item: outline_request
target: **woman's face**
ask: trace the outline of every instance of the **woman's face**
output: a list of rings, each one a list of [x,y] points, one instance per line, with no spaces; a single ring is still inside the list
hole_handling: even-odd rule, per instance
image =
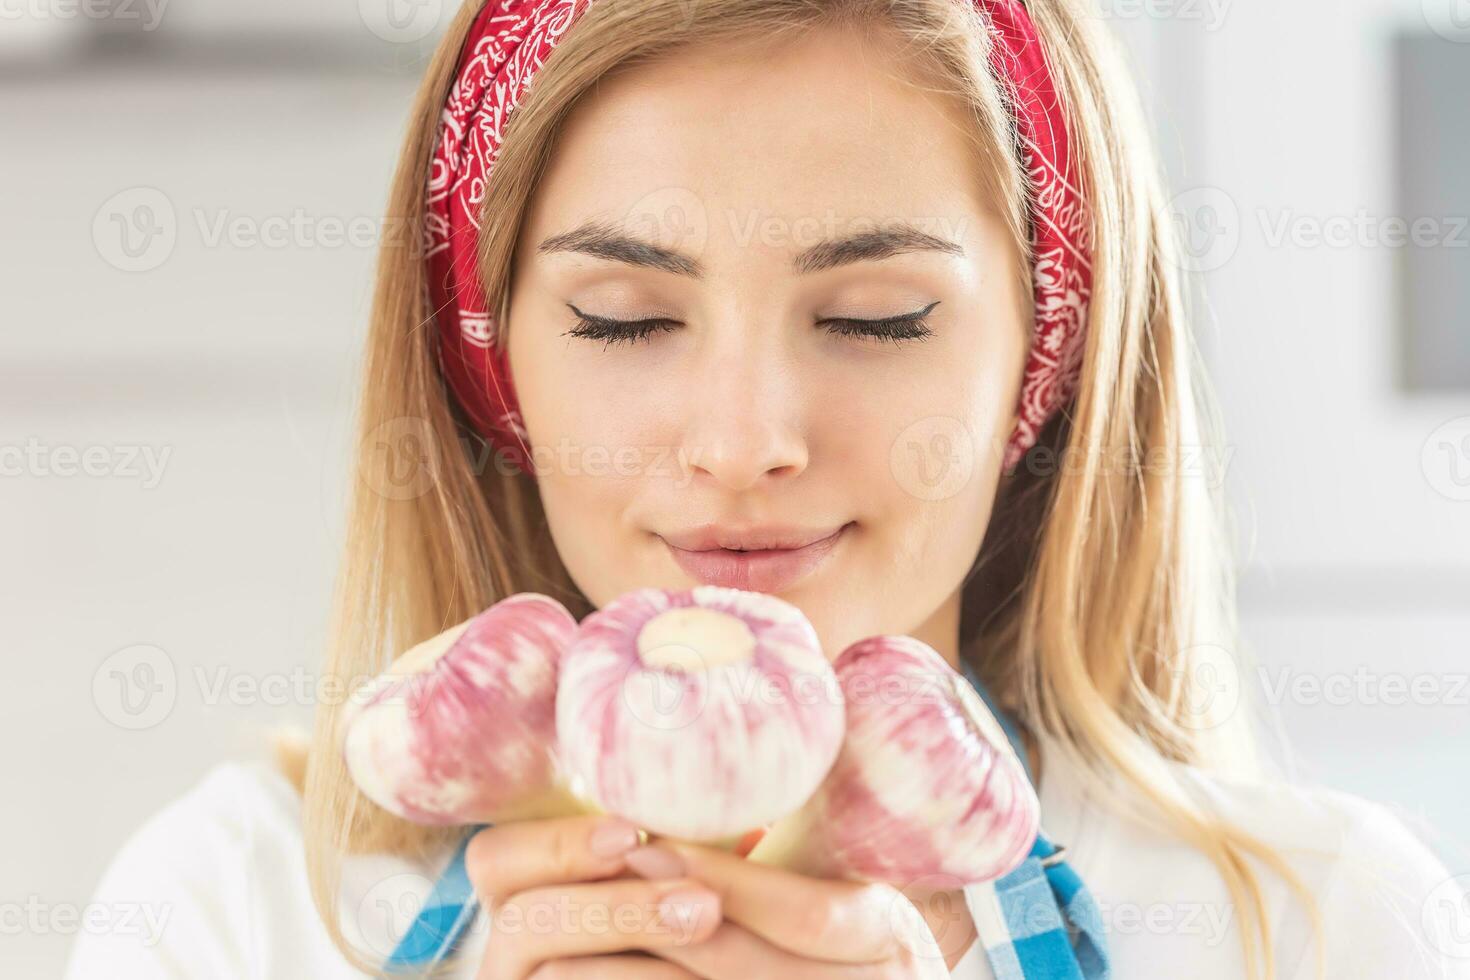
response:
[[[569,117],[517,243],[510,309],[510,361],[553,539],[574,581],[598,607],[633,588],[721,584],[777,594],[808,614],[832,658],[857,639],[881,633],[910,633],[954,658],[959,622],[959,589],[985,533],[1018,394],[1030,323],[1015,244],[985,192],[960,108],[887,77],[897,52],[833,29],[776,50],[693,52],[604,80]],[[741,544],[764,553],[739,556],[725,549]],[[799,551],[760,547],[815,543]],[[632,329],[605,321],[650,321]],[[607,332],[645,330],[630,340]]]

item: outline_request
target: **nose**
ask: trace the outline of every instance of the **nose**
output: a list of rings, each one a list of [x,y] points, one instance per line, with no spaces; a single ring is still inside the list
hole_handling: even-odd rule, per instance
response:
[[[697,479],[716,483],[730,491],[746,491],[764,480],[789,479],[803,472],[808,463],[808,445],[803,430],[803,386],[777,331],[751,331],[748,324],[726,324],[732,328],[703,347],[699,364],[689,375],[682,449]]]

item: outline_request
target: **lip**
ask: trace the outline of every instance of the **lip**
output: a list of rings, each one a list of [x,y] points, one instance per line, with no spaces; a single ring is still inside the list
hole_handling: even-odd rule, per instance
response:
[[[677,535],[660,536],[674,559],[686,573],[703,584],[770,593],[784,591],[814,572],[823,564],[853,524],[849,522],[836,529],[753,528],[736,532],[707,526]],[[762,544],[758,550],[736,551],[720,545],[720,541]],[[794,546],[769,546],[772,541],[790,543]]]

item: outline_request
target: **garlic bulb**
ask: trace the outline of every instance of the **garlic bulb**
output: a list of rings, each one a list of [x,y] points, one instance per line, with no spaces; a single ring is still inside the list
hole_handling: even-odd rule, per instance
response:
[[[841,745],[844,723],[842,698],[813,626],[796,607],[769,594],[711,586],[674,591],[650,588],[628,592],[587,618],[563,659],[555,713],[559,747],[574,791],[656,833],[685,840],[730,844],[733,838],[799,808],[824,778]]]
[[[363,793],[389,811],[415,822],[434,825],[497,822],[579,812],[587,807],[566,794],[555,757],[555,702],[559,659],[579,627],[574,617],[558,601],[536,593],[519,593],[503,599],[471,619],[415,647],[397,659],[386,672],[356,694],[343,716],[343,751],[350,774]]]
[[[910,636],[874,636],[849,645],[833,664],[846,702],[846,735],[839,756],[820,788],[800,811],[774,825],[750,853],[750,859],[790,867],[812,875],[883,881],[901,886],[942,878],[954,886],[993,880],[1016,868],[1029,852],[1039,830],[1039,801],[1000,725],[971,686],[932,647]]]

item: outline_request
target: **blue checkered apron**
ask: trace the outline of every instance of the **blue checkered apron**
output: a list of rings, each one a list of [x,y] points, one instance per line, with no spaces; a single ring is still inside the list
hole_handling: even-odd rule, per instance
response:
[[[1024,862],[1005,876],[978,887],[973,907],[976,928],[996,980],[1109,980],[1110,970],[1104,929],[1099,908],[1082,880],[1064,858],[1064,848],[1054,844],[1042,830]],[[963,672],[1000,723],[1034,785],[1028,757],[1013,718],[1001,710],[966,662]]]

